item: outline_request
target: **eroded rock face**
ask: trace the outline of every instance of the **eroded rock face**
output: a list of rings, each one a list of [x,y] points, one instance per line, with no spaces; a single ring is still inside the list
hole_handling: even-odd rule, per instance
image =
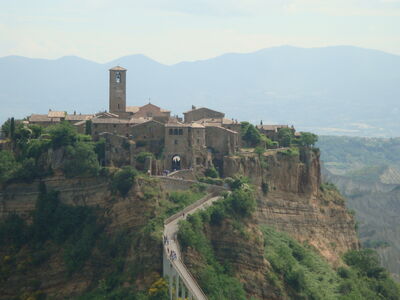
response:
[[[12,257],[19,269],[12,271],[6,281],[0,281],[0,299],[12,299],[25,293],[30,296],[34,290],[32,286],[39,285],[39,290],[53,299],[72,299],[84,292],[89,288],[96,287],[104,271],[112,267],[115,262],[111,261],[104,261],[98,251],[94,251],[81,270],[69,276],[63,257],[65,249],[52,243],[47,242],[44,248],[49,252],[49,256],[45,263],[38,265],[32,265],[31,260],[34,253],[28,248],[24,248],[17,253],[13,253]],[[137,180],[134,186],[125,198],[112,194],[109,187],[109,181],[105,178],[83,178],[67,179],[61,176],[55,176],[44,180],[48,190],[53,189],[59,191],[60,201],[67,204],[96,207],[99,217],[106,220],[105,232],[111,236],[119,232],[138,234],[156,214],[158,198],[150,200],[145,197],[145,189],[150,183]],[[148,286],[158,276],[162,273],[162,251],[160,240],[156,238],[141,236],[131,243],[123,263],[123,270],[133,270],[135,266],[139,266],[136,271],[135,282],[127,282],[128,286],[132,285],[136,288]],[[31,184],[16,184],[10,185],[0,191],[0,219],[13,212],[23,216],[29,221],[39,193],[38,188],[39,183],[35,182]],[[152,181],[152,189],[163,195],[163,187],[156,181]],[[7,249],[0,249],[0,259],[8,255]]]
[[[352,249],[357,249],[359,244],[355,229],[355,223],[353,218],[347,211],[343,197],[335,191],[320,191],[321,180],[319,152],[302,149],[298,155],[291,155],[284,151],[277,150],[268,152],[261,158],[254,154],[224,158],[223,172],[225,176],[231,176],[242,174],[250,178],[252,183],[259,189],[258,205],[256,215],[257,223],[272,226],[278,230],[286,232],[301,242],[307,242],[315,247],[331,263],[335,265],[340,263],[340,256],[345,252]],[[268,193],[262,193],[260,187],[263,183],[268,185]]]

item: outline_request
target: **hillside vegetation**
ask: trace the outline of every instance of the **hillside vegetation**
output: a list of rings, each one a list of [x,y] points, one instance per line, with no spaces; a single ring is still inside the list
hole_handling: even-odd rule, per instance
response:
[[[390,277],[386,270],[379,266],[379,261],[377,256],[372,250],[350,251],[343,256],[344,265],[336,269],[332,268],[312,247],[305,243],[301,244],[285,234],[278,232],[270,226],[261,226],[256,229],[252,215],[255,209],[256,203],[254,192],[245,182],[237,188],[214,206],[196,214],[181,222],[178,236],[185,254],[185,261],[192,271],[211,300],[238,299],[248,299],[256,291],[252,290],[252,283],[241,280],[244,270],[236,265],[254,262],[242,261],[242,257],[247,251],[251,251],[250,256],[258,256],[257,247],[261,245],[263,256],[269,262],[259,264],[254,272],[260,272],[268,284],[269,299],[400,299],[400,288]],[[234,241],[230,248],[225,247],[221,249],[213,239],[213,232],[223,230],[228,239]],[[241,248],[242,243],[250,243],[254,249]],[[238,209],[236,202],[242,203],[242,207]]]

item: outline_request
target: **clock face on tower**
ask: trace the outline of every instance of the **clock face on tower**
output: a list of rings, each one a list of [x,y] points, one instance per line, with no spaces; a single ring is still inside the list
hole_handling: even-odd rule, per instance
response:
[[[121,79],[121,75],[120,72],[116,72],[115,79],[116,83],[120,83]]]

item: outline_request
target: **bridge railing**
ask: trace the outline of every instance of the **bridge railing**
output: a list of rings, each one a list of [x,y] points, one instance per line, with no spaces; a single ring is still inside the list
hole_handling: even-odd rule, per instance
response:
[[[219,195],[221,193],[218,191],[216,191],[209,194],[188,206],[179,212],[166,219],[164,222],[164,225],[166,225],[180,217],[183,213],[186,214],[190,211],[206,202],[210,199]]]
[[[166,256],[176,272],[177,272],[179,276],[190,293],[194,296],[196,300],[198,300],[196,296],[197,292],[193,289],[192,284],[189,283],[186,277],[181,271],[179,267],[177,266],[175,261],[171,260],[167,254],[167,251],[165,246],[164,249]],[[201,295],[204,299],[208,299],[204,292],[198,284],[197,281],[191,273],[187,267],[181,259],[177,259],[180,261],[183,267],[186,271],[190,278],[197,288]],[[180,249],[179,243],[178,242],[177,245]]]

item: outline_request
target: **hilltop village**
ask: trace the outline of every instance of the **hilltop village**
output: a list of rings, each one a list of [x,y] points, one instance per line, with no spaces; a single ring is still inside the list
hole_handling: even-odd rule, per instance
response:
[[[137,154],[143,152],[153,153],[158,159],[162,157],[157,166],[152,165],[150,169],[155,173],[159,173],[163,170],[172,170],[206,168],[221,161],[225,155],[233,155],[238,152],[243,142],[240,133],[242,124],[236,120],[225,118],[225,114],[208,108],[192,106],[190,110],[183,113],[184,117],[172,116],[170,111],[159,107],[151,103],[141,106],[127,106],[126,93],[127,69],[117,66],[109,70],[109,111],[92,114],[68,114],[63,111],[55,111],[49,110],[48,114],[33,114],[28,117],[27,123],[39,125],[45,127],[66,121],[74,125],[78,132],[92,135],[94,140],[106,139],[106,152],[104,165],[111,165],[120,166],[126,164],[131,164]],[[284,128],[290,129],[287,125],[265,125],[259,124],[256,129],[271,140],[276,140],[279,129]],[[291,126],[290,130],[296,135],[295,129]]]

